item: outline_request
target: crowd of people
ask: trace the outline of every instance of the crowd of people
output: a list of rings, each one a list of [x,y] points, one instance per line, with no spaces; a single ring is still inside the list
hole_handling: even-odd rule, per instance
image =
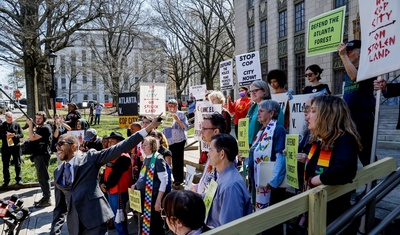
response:
[[[248,87],[239,87],[240,98],[236,101],[219,91],[210,92],[207,97],[211,104],[223,106],[220,111],[203,117],[200,131],[202,140],[210,146],[203,154],[205,167],[200,181],[188,190],[182,190],[185,183],[184,170],[184,150],[189,126],[188,119],[194,117],[196,100],[190,100],[188,116],[179,109],[180,102],[171,98],[167,103],[169,112],[173,118],[172,126],[165,126],[161,132],[156,128],[163,122],[157,117],[144,116],[140,122],[131,123],[126,136],[114,131],[103,137],[98,136],[96,130],[89,126],[93,123],[83,119],[75,104],[70,103],[65,120],[58,115],[46,125],[47,117],[44,112],[35,113],[35,121],[27,119],[28,137],[33,149],[32,157],[43,196],[34,206],[41,207],[51,206],[50,176],[48,170],[51,152],[55,152],[59,163],[54,173],[56,205],[53,214],[53,221],[50,234],[58,234],[67,219],[69,234],[106,234],[110,226],[114,226],[119,234],[128,234],[127,212],[129,203],[128,190],[135,190],[140,193],[142,217],[139,226],[141,234],[164,234],[168,229],[177,234],[198,234],[225,224],[282,201],[287,197],[285,179],[286,172],[285,139],[288,132],[289,121],[279,103],[271,99],[270,86],[274,94],[287,93],[287,78],[282,70],[270,70],[266,81],[255,81]],[[370,164],[375,100],[372,91],[381,89],[385,97],[399,96],[399,85],[371,79],[356,83],[361,44],[358,39],[338,46],[338,52],[346,71],[343,98],[331,95],[328,85],[320,83],[323,68],[315,64],[307,66],[305,76],[311,84],[303,89],[304,94],[312,93],[304,106],[304,115],[307,127],[299,146],[298,161],[300,187],[297,192],[302,192],[322,184],[335,185],[350,183],[356,174],[358,159],[364,166]],[[13,120],[12,112],[5,112],[6,121],[0,125],[0,135],[2,139],[3,186],[8,186],[10,182],[9,166],[14,164],[16,184],[22,184],[20,140],[23,136],[21,126]],[[329,202],[327,209],[327,224],[331,223],[350,207],[350,192]],[[238,123],[241,118],[249,118],[248,132],[249,156],[239,156],[237,140],[238,136]],[[91,105],[91,115],[95,117],[94,124],[100,124],[101,105]],[[265,231],[261,234],[285,234],[282,223]],[[307,229],[307,215],[303,215],[297,225]],[[242,165],[249,168],[245,176],[240,175],[238,169]],[[67,132],[71,130],[84,130],[84,137]],[[232,114],[236,138],[231,134],[231,120]],[[354,227],[349,227],[349,234],[356,234]],[[266,171],[269,171],[270,177],[266,179]],[[248,185],[244,179],[248,176]]]

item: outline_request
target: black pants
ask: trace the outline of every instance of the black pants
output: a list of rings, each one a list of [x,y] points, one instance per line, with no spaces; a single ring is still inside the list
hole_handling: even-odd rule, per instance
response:
[[[54,186],[55,200],[56,205],[53,211],[53,217],[51,227],[50,235],[60,235],[61,233],[62,226],[63,226],[66,220],[67,212],[67,208],[65,196],[63,192],[56,186]]]
[[[184,148],[186,140],[184,140],[184,141],[170,145],[169,144],[169,149],[172,153],[172,171],[175,183],[182,183],[184,180]]]
[[[10,180],[10,174],[9,170],[11,155],[13,158],[12,165],[14,163],[16,176],[15,179],[17,182],[21,180],[22,175],[21,170],[21,150],[19,146],[15,146],[7,147],[9,146],[5,147],[2,147],[2,152],[1,150],[2,156],[3,168],[4,184],[9,184]],[[8,144],[3,142],[3,146]]]

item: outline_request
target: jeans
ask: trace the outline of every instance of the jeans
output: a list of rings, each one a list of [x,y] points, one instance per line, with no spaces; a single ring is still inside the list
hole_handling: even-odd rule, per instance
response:
[[[117,231],[118,235],[128,235],[127,220],[127,218],[125,210],[126,205],[129,199],[128,192],[124,192],[124,193],[117,194],[119,193],[112,194],[108,193],[108,200],[111,208],[114,214],[114,215],[116,215],[118,207],[123,210],[124,215],[125,217],[125,221],[118,223],[115,221],[115,216],[114,217],[114,224]],[[119,198],[118,195],[120,195],[122,205],[118,206],[119,202]]]
[[[95,117],[94,124],[97,125],[95,124],[100,124],[100,114],[96,114]]]
[[[50,155],[48,154],[45,154],[41,155],[35,155],[34,158],[34,162],[37,174],[38,181],[43,193],[43,197],[48,198],[52,197],[51,196],[50,187],[50,179],[48,170],[50,159]]]

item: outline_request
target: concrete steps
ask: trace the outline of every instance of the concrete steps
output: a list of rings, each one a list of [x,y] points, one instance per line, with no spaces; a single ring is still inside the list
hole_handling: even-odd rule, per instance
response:
[[[395,129],[398,121],[399,107],[398,105],[380,105],[379,122],[377,140],[378,148],[393,149],[400,150],[400,130]]]

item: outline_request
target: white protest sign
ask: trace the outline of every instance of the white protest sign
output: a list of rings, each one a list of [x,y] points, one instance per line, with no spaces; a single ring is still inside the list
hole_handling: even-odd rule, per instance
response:
[[[305,131],[308,127],[307,128],[307,123],[305,120],[305,116],[304,112],[305,108],[305,104],[306,102],[312,94],[305,94],[303,95],[293,95],[293,99],[289,101],[290,113],[290,122],[291,124],[289,128],[289,133],[292,134],[299,134],[299,140],[300,142],[302,138]]]
[[[258,80],[262,80],[260,61],[259,57],[259,53],[260,52],[257,51],[253,52],[240,55],[235,56],[236,63],[237,75],[239,86],[244,86],[249,85],[254,81]]]
[[[165,114],[166,110],[166,84],[162,83],[140,83],[140,110],[139,114],[142,115],[151,115],[153,116],[158,115],[161,113]]]
[[[283,114],[284,116],[286,109],[286,107],[288,99],[288,95],[285,93],[281,93],[279,94],[273,94],[271,95],[271,99],[279,103],[281,107]]]
[[[201,85],[198,85],[189,87],[189,96],[192,100],[194,96],[195,101],[196,100],[203,100],[205,99],[206,89],[207,89],[205,84]]]
[[[223,90],[228,90],[233,89],[233,62],[231,58],[230,60],[224,61],[220,63],[220,89]]]
[[[192,186],[193,182],[193,179],[196,173],[196,168],[192,166],[188,165],[184,166],[186,167],[186,174],[184,188],[186,190],[190,190]]]
[[[197,101],[196,104],[195,120],[194,127],[195,128],[194,135],[194,139],[199,141],[202,140],[201,135],[201,130],[203,119],[204,116],[213,114],[215,112],[221,113],[222,111],[222,104],[212,104],[208,101]]]
[[[357,81],[360,81],[400,69],[400,64],[398,61],[398,57],[400,53],[400,43],[399,39],[400,35],[400,0],[384,0],[364,1],[359,0],[361,31],[361,36],[362,40],[359,67],[357,75]]]

